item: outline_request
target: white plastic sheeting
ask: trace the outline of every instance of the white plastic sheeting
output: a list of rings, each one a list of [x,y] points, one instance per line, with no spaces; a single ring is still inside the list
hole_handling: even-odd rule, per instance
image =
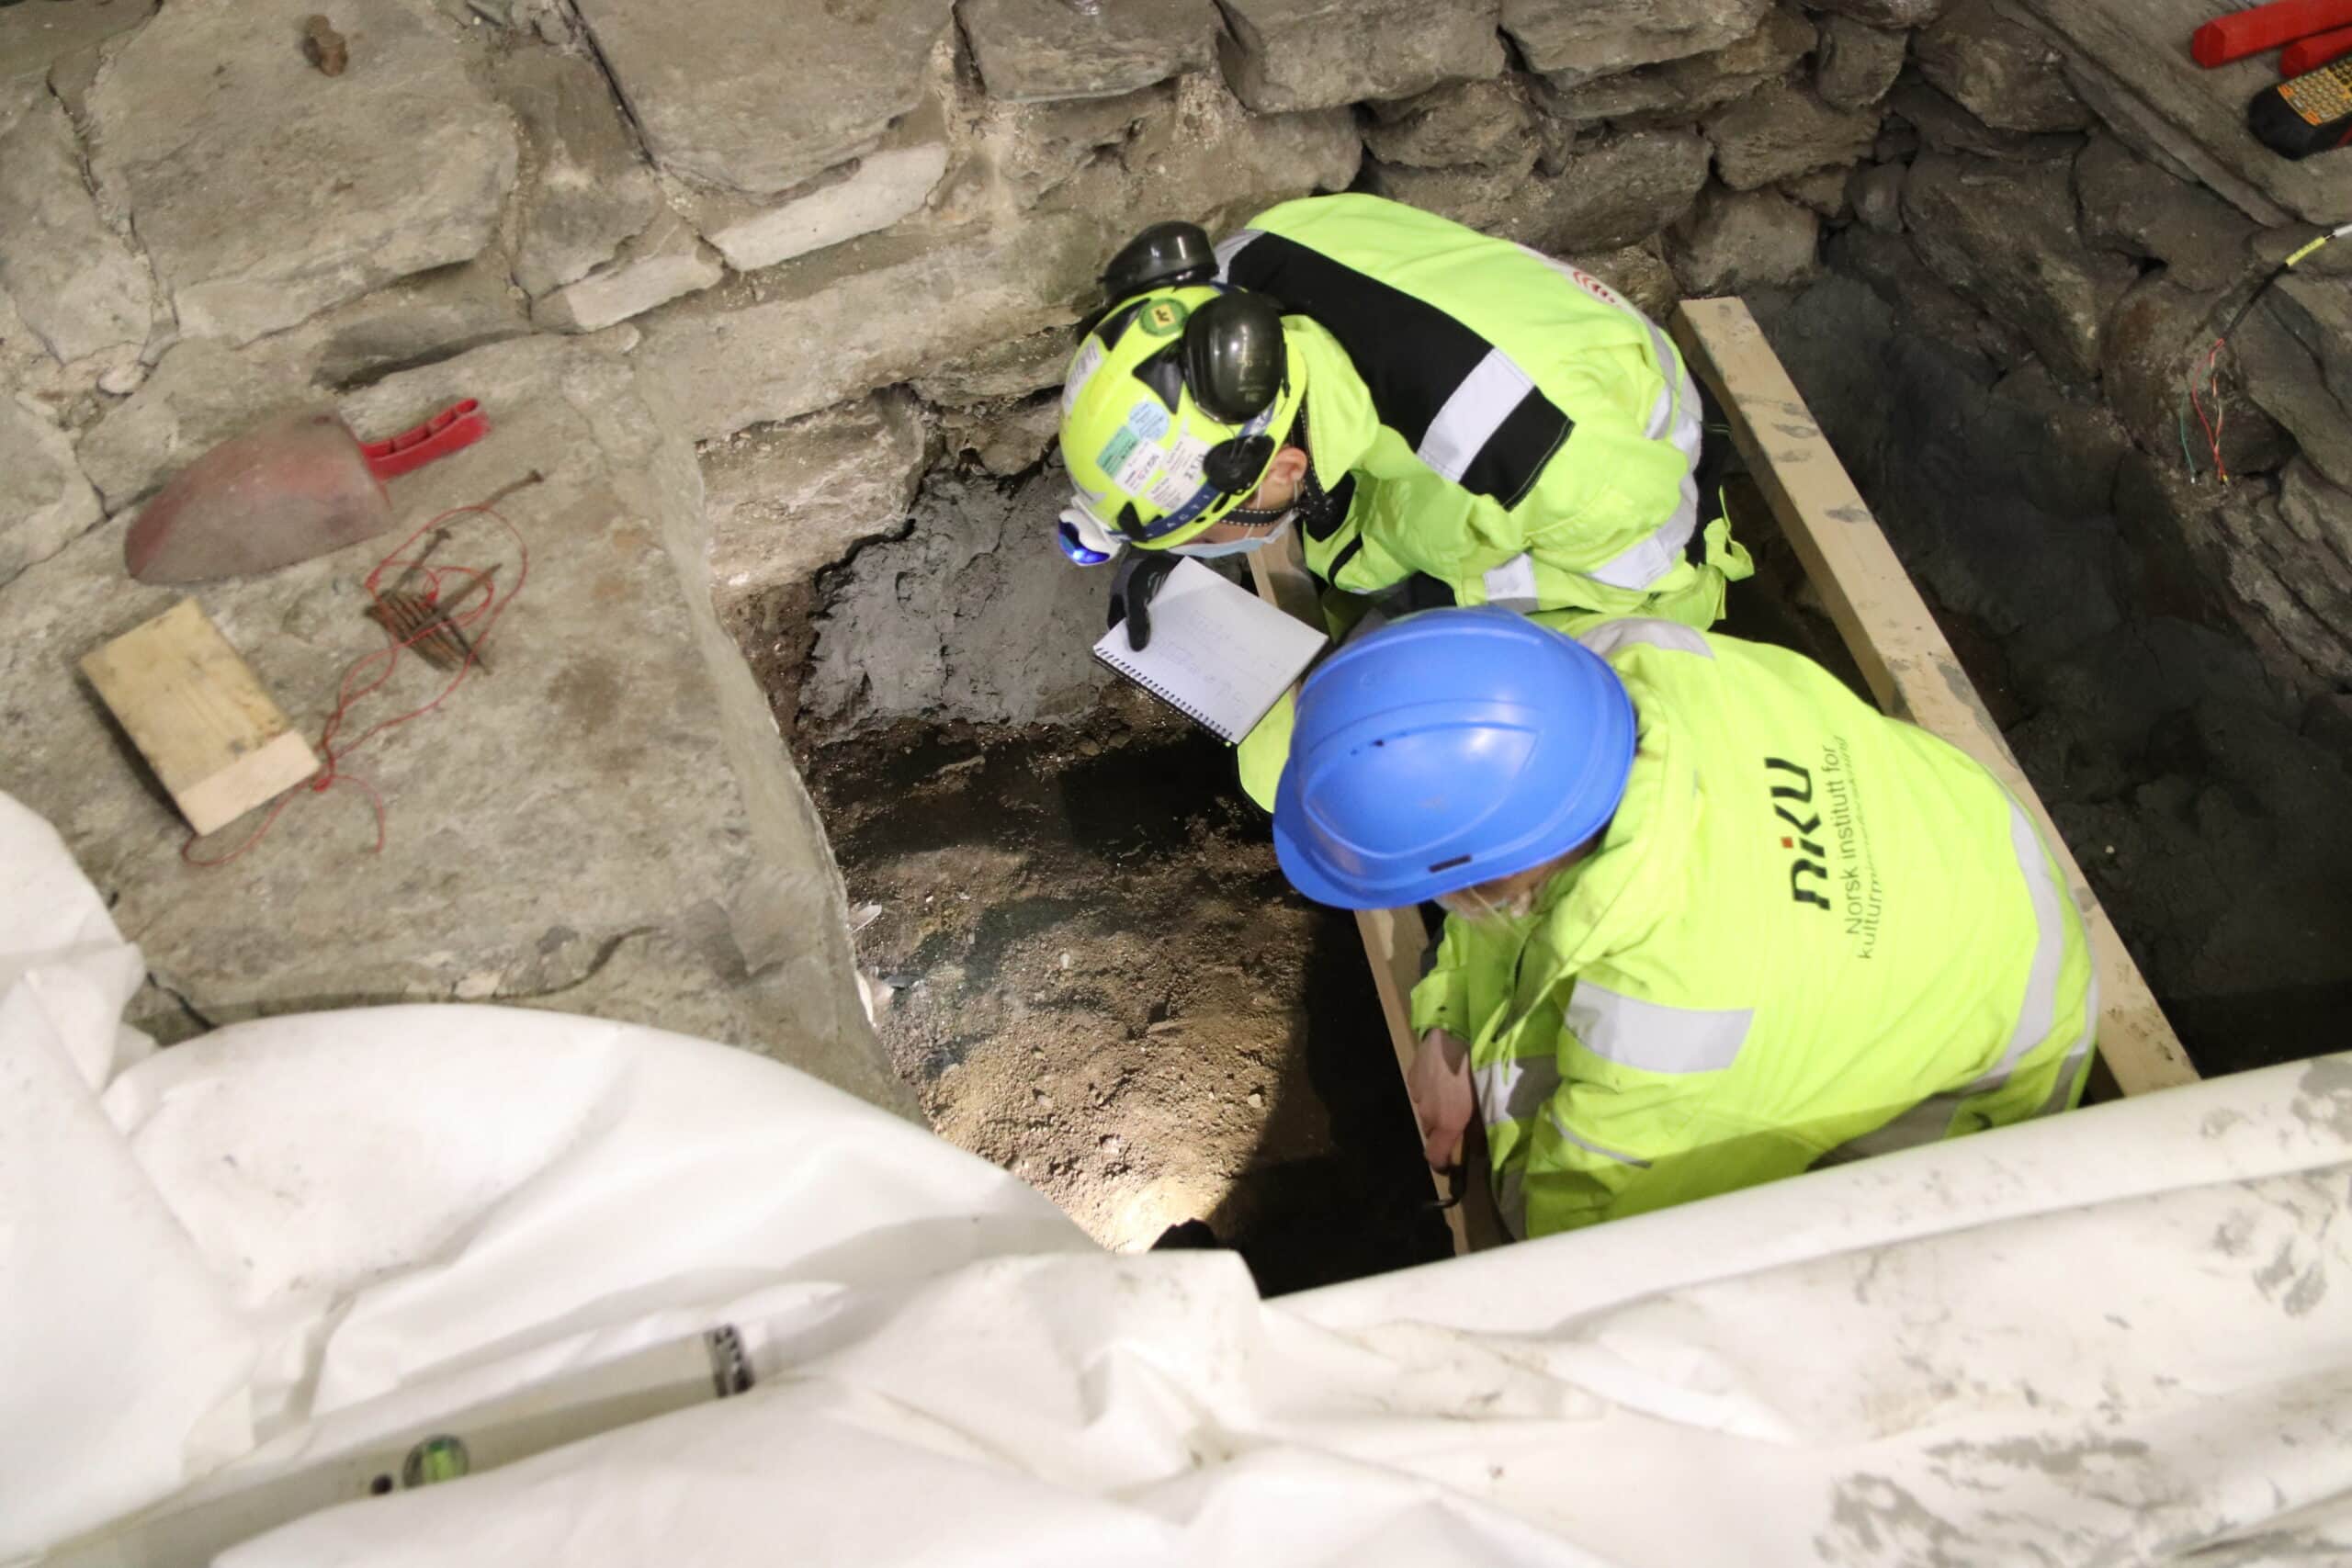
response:
[[[1007,1175],[768,1060],[646,1029],[490,1008],[401,1008],[257,1021],[153,1055],[116,1021],[141,968],[46,826],[0,797],[0,1556],[56,1545],[74,1562],[220,1560],[232,1564],[522,1562],[1948,1563],[2324,1561],[2352,1553],[2352,1060],[2303,1063],[1855,1166],[1584,1233],[1267,1303],[1227,1254],[1107,1255]],[[365,1481],[419,1438],[458,1434],[490,1463],[467,1479],[368,1497]],[[695,1335],[735,1327],[757,1386],[714,1401]],[[654,1367],[672,1411],[615,1427],[634,1407],[585,1395]]]

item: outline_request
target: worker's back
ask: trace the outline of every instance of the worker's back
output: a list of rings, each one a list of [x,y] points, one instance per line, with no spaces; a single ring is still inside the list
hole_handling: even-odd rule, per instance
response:
[[[1316,572],[1347,591],[1374,594],[1420,572],[1446,584],[1456,603],[1663,614],[1706,626],[1720,613],[1722,579],[1686,563],[1699,499],[1690,481],[1701,438],[1698,398],[1667,334],[1590,276],[1432,214],[1371,196],[1306,197],[1270,209],[1218,248],[1226,280],[1280,300],[1306,369],[1310,443],[1327,485],[1351,471],[1363,480],[1341,526],[1308,533],[1305,553]]]
[[[1545,915],[1506,971],[1473,1048],[1484,1095],[1508,1094],[1507,1077],[1555,1053],[1560,1085],[1543,1115],[1498,1128],[1498,1157],[1524,1157],[1528,1226],[1534,1233],[1645,1210],[1800,1171],[1827,1155],[1931,1139],[2061,1107],[2080,1092],[2091,965],[2081,919],[2030,822],[1990,775],[1938,738],[1874,712],[1813,661],[1781,649],[1647,620],[1612,624],[1585,637],[1623,678],[1640,719],[1640,749],[1623,801],[1600,849],[1547,889]]]

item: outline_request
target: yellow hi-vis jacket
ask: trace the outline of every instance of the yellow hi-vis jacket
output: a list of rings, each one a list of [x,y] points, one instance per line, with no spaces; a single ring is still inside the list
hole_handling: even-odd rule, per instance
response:
[[[1294,199],[1267,210],[1217,246],[1221,279],[1275,298],[1305,374],[1307,448],[1336,504],[1331,518],[1301,536],[1306,564],[1320,581],[1361,601],[1409,591],[1413,605],[1491,604],[1522,611],[1570,633],[1611,615],[1659,615],[1704,629],[1723,615],[1726,582],[1748,577],[1753,567],[1720,516],[1705,525],[1694,472],[1702,444],[1700,396],[1668,334],[1610,288],[1578,269],[1422,210],[1365,194]],[[1293,709],[1287,698],[1242,742],[1238,761],[1245,791],[1269,810],[1286,755]],[[1332,631],[1341,633],[1357,604],[1332,600]]]
[[[1819,666],[1795,653],[1651,618],[1608,623],[1583,637],[1623,678],[1637,713],[1638,750],[1623,800],[1595,851],[1549,881],[1532,915],[1511,920],[1449,918],[1434,966],[1412,997],[1416,1030],[1442,1027],[1467,1041],[1499,1204],[1519,1235],[1543,1235],[1754,1185],[1833,1160],[1932,1141],[2067,1108],[2079,1100],[2094,1040],[2097,992],[2085,925],[2054,861],[2025,812],[1987,772],[1938,738],[1872,710]]]

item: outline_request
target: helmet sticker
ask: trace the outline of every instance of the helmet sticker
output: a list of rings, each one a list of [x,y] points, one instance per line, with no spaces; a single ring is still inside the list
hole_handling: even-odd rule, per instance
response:
[[[1119,490],[1131,496],[1140,495],[1163,466],[1168,454],[1162,449],[1151,444],[1138,444],[1128,455],[1114,477],[1114,483]]]
[[[1170,412],[1156,401],[1138,401],[1128,411],[1125,424],[1144,440],[1156,443],[1167,434],[1170,422]]]
[[[1123,426],[1114,431],[1095,457],[1095,466],[1106,475],[1114,475],[1139,444],[1139,438],[1132,429]]]
[[[1164,513],[1172,513],[1190,501],[1199,487],[1197,481],[1186,481],[1171,472],[1160,475],[1146,493],[1146,498]]]
[[[1151,336],[1163,338],[1173,336],[1183,330],[1189,315],[1187,306],[1171,297],[1151,299],[1142,308],[1136,320],[1136,324]]]
[[[1061,400],[1062,416],[1066,421],[1087,383],[1101,367],[1104,360],[1104,352],[1099,339],[1090,335],[1073,360],[1067,375]]]

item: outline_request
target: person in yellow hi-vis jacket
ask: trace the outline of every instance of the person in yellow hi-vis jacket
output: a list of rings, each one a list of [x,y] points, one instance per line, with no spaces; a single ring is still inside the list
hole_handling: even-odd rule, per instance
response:
[[[1432,1163],[1452,1161],[1474,1109],[1485,1124],[1498,1202],[1517,1235],[1540,1235],[1755,1185],[1831,1161],[1980,1130],[2073,1106],[2086,1079],[2098,1006],[2086,928],[2053,858],[2025,811],[1984,769],[1927,731],[1881,715],[1802,655],[1650,617],[1604,623],[1576,639],[1495,609],[1439,609],[1401,618],[1340,649],[1305,683],[1273,820],[1280,863],[1300,892],[1344,908],[1399,908],[1434,898],[1449,911],[1434,965],[1412,996],[1420,1049],[1407,1077]]]
[[[1118,253],[1103,277],[1114,305],[1077,347],[1065,379],[1060,447],[1076,493],[1058,527],[1064,553],[1087,565],[1122,555],[1111,610],[1139,648],[1148,635],[1148,599],[1177,555],[1218,556],[1257,549],[1296,522],[1307,567],[1337,595],[1326,601],[1334,633],[1345,631],[1369,601],[1396,611],[1439,604],[1503,604],[1576,630],[1607,616],[1646,614],[1704,628],[1722,615],[1725,585],[1753,570],[1696,476],[1703,438],[1699,394],[1665,332],[1583,271],[1434,215],[1368,195],[1341,195],[1282,203],[1216,246],[1193,224],[1157,224]],[[1271,807],[1292,713],[1286,702],[1241,745],[1244,786]]]

